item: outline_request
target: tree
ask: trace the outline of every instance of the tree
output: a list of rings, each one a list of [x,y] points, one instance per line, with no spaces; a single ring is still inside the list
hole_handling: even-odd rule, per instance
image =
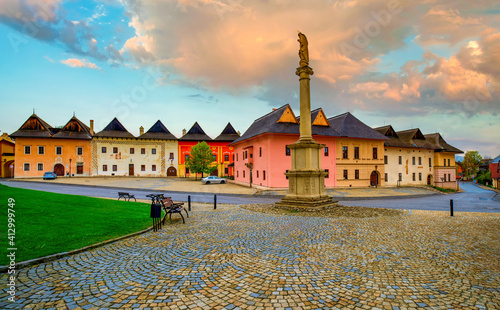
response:
[[[478,151],[468,151],[465,155],[462,164],[464,169],[464,173],[469,177],[474,176],[481,162],[482,158]]]
[[[192,172],[194,172],[197,178],[197,173],[201,173],[203,178],[203,173],[209,174],[218,167],[212,163],[214,162],[213,154],[209,147],[207,143],[203,141],[204,142],[200,142],[191,148],[190,154],[186,162],[186,167]]]

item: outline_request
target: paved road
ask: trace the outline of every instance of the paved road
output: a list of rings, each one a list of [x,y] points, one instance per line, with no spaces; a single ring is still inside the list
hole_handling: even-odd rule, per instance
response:
[[[342,205],[353,206],[380,207],[399,209],[424,210],[449,211],[450,205],[450,199],[454,199],[454,212],[475,212],[500,213],[500,202],[492,199],[495,195],[495,192],[480,188],[471,183],[465,183],[461,182],[460,186],[466,192],[446,195],[437,194],[429,197],[392,199],[339,201]],[[96,197],[102,197],[117,198],[117,192],[122,190],[118,188],[71,185],[65,185],[35,182],[5,181],[1,181],[0,183],[8,186],[67,194],[73,194]],[[270,197],[239,195],[217,194],[217,203],[243,204],[256,203],[273,203],[281,199],[278,197]],[[189,193],[167,192],[175,201],[187,201],[187,196],[190,195],[193,202],[202,202],[213,203],[213,195],[202,193]],[[147,199],[145,195],[156,191],[148,190],[135,189],[127,191],[134,195],[138,198]]]
[[[381,207],[399,209],[425,210],[446,211],[450,211],[450,199],[454,200],[454,212],[477,212],[496,213],[500,212],[500,202],[492,199],[497,194],[493,191],[485,190],[471,183],[460,182],[460,187],[465,192],[446,195],[436,195],[428,197],[417,198],[397,199],[365,200],[347,201],[341,202],[343,205],[352,206]]]

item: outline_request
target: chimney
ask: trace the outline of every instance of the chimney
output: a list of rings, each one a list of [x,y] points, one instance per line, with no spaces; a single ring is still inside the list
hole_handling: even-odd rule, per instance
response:
[[[182,136],[186,135],[186,129],[183,129],[182,132]]]
[[[139,129],[140,131],[140,135],[143,135],[144,133],[144,128],[142,125]]]
[[[94,132],[94,120],[90,120],[90,132],[93,136]]]
[[[240,137],[241,136],[240,131],[237,131],[237,133]]]

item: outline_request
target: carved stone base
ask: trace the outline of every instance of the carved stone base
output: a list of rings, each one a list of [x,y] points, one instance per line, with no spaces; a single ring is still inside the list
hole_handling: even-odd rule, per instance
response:
[[[305,198],[300,197],[290,198],[285,197],[281,199],[281,201],[275,203],[275,206],[284,209],[293,211],[306,210],[310,211],[317,209],[318,211],[326,208],[327,207],[332,207],[337,205],[339,201],[333,201],[331,197],[327,196],[328,197],[323,197],[315,199]]]

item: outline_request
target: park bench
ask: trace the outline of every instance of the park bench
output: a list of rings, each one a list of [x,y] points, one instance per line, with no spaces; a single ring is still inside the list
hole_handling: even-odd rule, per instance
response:
[[[173,213],[179,213],[182,218],[184,224],[185,220],[181,212],[185,211],[188,218],[189,218],[189,215],[187,211],[184,207],[184,203],[174,203],[171,199],[171,197],[163,197],[165,198],[161,199],[161,203],[165,212],[162,222],[163,223],[165,222],[167,214],[169,214],[169,218],[171,219],[172,212]]]
[[[129,201],[133,198],[135,202],[136,200],[135,195],[130,195],[129,193],[125,192],[118,192],[118,200],[120,200],[120,198],[124,198],[124,200],[128,200]]]

